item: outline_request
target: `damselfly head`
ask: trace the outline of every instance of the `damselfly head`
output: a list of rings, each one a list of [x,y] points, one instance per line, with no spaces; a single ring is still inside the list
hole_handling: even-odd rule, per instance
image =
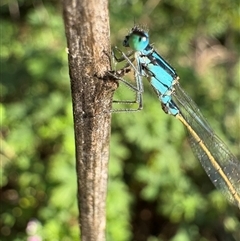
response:
[[[141,28],[137,26],[134,26],[131,30],[130,32],[125,38],[123,42],[123,46],[127,47],[131,47],[134,51],[141,51],[145,49],[149,44],[149,37],[148,33]]]

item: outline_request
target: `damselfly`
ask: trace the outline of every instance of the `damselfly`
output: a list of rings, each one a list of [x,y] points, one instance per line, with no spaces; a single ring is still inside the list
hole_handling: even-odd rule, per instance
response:
[[[142,76],[147,77],[150,83],[157,95],[161,103],[164,112],[173,116],[181,121],[186,127],[190,134],[190,145],[197,156],[209,177],[215,186],[222,191],[229,200],[240,208],[240,162],[230,151],[220,138],[214,132],[207,122],[194,102],[182,89],[179,84],[179,77],[175,71],[156,51],[149,43],[149,37],[148,33],[139,27],[135,26],[125,38],[122,46],[129,47],[133,50],[130,54],[126,54],[118,49],[116,49],[123,57],[117,61],[126,60],[129,67],[133,68],[135,73],[136,87],[129,83],[119,76],[119,79],[136,91],[137,96],[136,100],[139,104],[138,110],[142,109],[142,97],[143,89]],[[136,62],[134,65],[132,56]]]

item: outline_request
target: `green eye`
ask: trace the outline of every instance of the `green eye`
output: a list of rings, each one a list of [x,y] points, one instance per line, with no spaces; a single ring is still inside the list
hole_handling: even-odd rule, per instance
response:
[[[144,31],[137,27],[134,27],[130,33],[126,36],[123,42],[123,46],[132,48],[132,50],[137,51],[143,51],[149,44],[149,37],[148,33]]]
[[[142,51],[143,50],[148,46],[149,42],[148,38],[145,36],[140,36],[137,34],[133,34],[131,35],[130,35],[128,40],[129,46],[130,47],[134,50],[138,51]]]

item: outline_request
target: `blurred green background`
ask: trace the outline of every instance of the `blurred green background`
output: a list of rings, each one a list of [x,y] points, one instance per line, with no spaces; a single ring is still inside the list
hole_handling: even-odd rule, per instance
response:
[[[75,159],[71,96],[66,47],[61,5],[58,1],[33,1],[14,0],[1,2],[1,107],[1,226],[0,233],[2,241],[79,240],[79,234],[77,217]],[[157,97],[145,80],[144,110],[137,113],[112,114],[111,154],[109,165],[109,177],[107,207],[107,241],[163,241],[167,240],[176,241],[229,241],[240,240],[240,213],[238,209],[227,202],[220,192],[216,190],[192,152],[187,140],[187,134],[180,122],[163,113]],[[240,71],[240,59],[239,55],[240,43],[239,0],[199,1],[175,0],[171,1],[149,0],[111,0],[109,4],[112,46],[116,45],[121,48],[123,39],[135,22],[148,27],[151,41],[164,58],[176,69],[181,79],[181,85],[197,104],[215,131],[225,142],[236,156],[240,159]]]

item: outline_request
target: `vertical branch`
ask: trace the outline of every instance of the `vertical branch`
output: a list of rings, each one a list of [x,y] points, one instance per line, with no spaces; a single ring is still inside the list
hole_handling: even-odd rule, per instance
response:
[[[111,102],[113,91],[117,86],[112,82],[103,80],[105,72],[110,70],[110,64],[109,57],[105,54],[110,52],[109,35],[109,27],[108,4],[108,0],[63,0],[65,28],[68,45],[69,66],[71,83],[75,136],[78,186],[78,201],[80,213],[81,241],[101,241],[105,240],[105,203],[107,187],[109,148],[110,126],[110,116]]]

